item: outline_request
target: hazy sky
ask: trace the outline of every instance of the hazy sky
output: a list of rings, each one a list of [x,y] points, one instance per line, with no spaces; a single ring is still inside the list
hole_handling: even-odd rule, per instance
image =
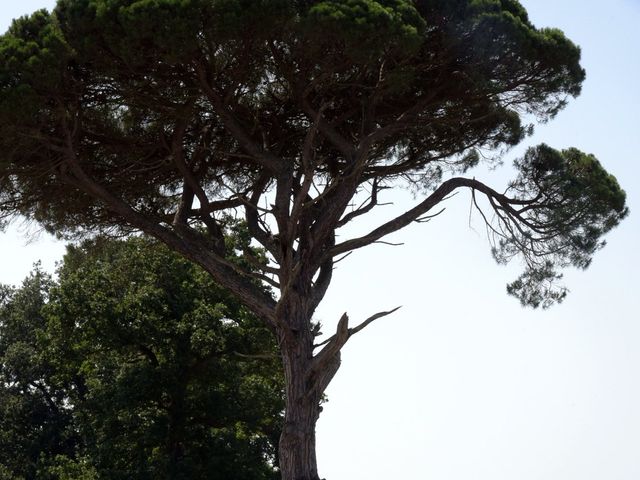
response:
[[[639,480],[640,476],[640,291],[638,287],[640,232],[639,148],[640,0],[530,0],[522,1],[535,25],[559,27],[582,48],[587,77],[582,94],[549,124],[539,126],[528,144],[544,142],[558,148],[574,146],[596,155],[627,191],[631,216],[607,238],[608,244],[586,272],[567,271],[566,282],[572,291],[564,303],[547,311],[525,310],[505,294],[505,284],[519,274],[518,264],[501,268],[492,261],[480,218],[469,216],[469,195],[461,194],[450,201],[446,213],[427,224],[415,225],[390,238],[405,244],[400,247],[375,246],[359,251],[340,264],[332,286],[317,315],[329,334],[342,312],[347,311],[354,323],[378,311],[402,305],[403,309],[354,337],[344,349],[342,367],[328,391],[329,400],[318,424],[319,473],[329,480],[385,480],[393,478],[444,480]],[[18,284],[38,258],[50,270],[64,248],[43,236],[29,245],[13,229],[2,236],[0,282]],[[52,8],[53,0],[1,1],[0,21],[3,31],[12,17],[43,7]],[[509,164],[524,148],[517,148],[505,157],[505,168],[491,174],[475,173],[480,180],[490,177],[493,184],[504,185],[510,174]],[[397,190],[386,215],[407,209],[412,196]]]

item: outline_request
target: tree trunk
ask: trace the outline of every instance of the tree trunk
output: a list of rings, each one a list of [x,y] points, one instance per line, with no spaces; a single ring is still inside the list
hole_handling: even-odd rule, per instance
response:
[[[280,465],[283,480],[320,480],[317,471],[315,426],[320,413],[320,396],[314,390],[309,388],[307,376],[308,361],[294,352],[283,352],[286,392],[285,415],[283,429],[279,443]]]
[[[279,465],[283,480],[320,480],[317,470],[316,451],[316,438],[315,427],[321,411],[320,402],[327,383],[318,382],[319,376],[313,371],[314,361],[313,350],[314,336],[311,330],[310,311],[305,302],[304,296],[294,294],[289,298],[290,302],[285,310],[286,319],[280,323],[287,326],[278,330],[279,343],[283,365],[285,385],[285,415],[283,428],[279,444]]]

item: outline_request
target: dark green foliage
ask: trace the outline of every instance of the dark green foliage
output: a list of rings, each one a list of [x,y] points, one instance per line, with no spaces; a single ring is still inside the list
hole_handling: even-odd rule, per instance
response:
[[[100,240],[69,248],[56,283],[37,273],[15,292],[7,291],[0,315],[1,409],[0,463],[15,476],[29,478],[146,479],[233,479],[252,480],[276,478],[270,462],[274,462],[282,407],[281,384],[270,334],[234,299],[201,270],[162,247],[140,238],[121,242]]]
[[[60,0],[53,14],[42,11],[16,21],[0,41],[0,200],[3,212],[30,215],[58,234],[127,226],[121,215],[102,208],[105,196],[94,188],[79,188],[89,178],[97,181],[111,196],[161,224],[171,217],[182,190],[185,169],[174,164],[176,135],[180,133],[180,147],[203,191],[197,194],[227,200],[224,191],[266,193],[277,168],[254,161],[261,147],[300,174],[304,147],[311,123],[319,111],[329,127],[313,145],[316,175],[339,180],[353,169],[356,147],[368,150],[358,170],[360,183],[404,177],[426,191],[434,189],[447,172],[465,172],[478,163],[477,149],[496,149],[517,144],[531,129],[521,119],[523,111],[546,121],[562,109],[568,96],[579,95],[584,73],[579,64],[580,52],[558,29],[535,29],[521,5],[515,0],[350,0],[346,1],[150,0]],[[585,225],[572,233],[553,236],[553,241],[586,242],[580,257],[570,262],[583,266],[606,230]],[[598,202],[598,211],[606,216],[606,198],[583,197],[581,209]],[[562,225],[562,212],[540,211],[550,225]],[[516,183],[527,192],[551,185],[533,185],[525,173]],[[506,241],[502,259],[512,255],[522,242]],[[81,163],[75,167],[67,165],[69,152]],[[554,187],[551,197],[573,194]],[[259,138],[260,148],[250,149],[247,144]],[[589,216],[577,215],[573,220],[591,221]]]
[[[396,54],[408,56],[417,52],[423,41],[426,28],[425,21],[410,1],[400,0],[375,1],[371,0],[354,0],[340,1],[331,0],[318,2],[310,8],[305,24],[306,34],[313,32],[317,35],[319,43],[323,43],[323,37],[334,43],[336,38],[343,38],[346,51],[355,61],[375,61],[385,50],[394,49]],[[367,43],[367,49],[362,48],[363,43]]]
[[[242,154],[237,143],[227,135],[201,87],[196,67],[200,65],[220,89],[235,88],[241,81],[243,92],[238,96],[239,120],[254,130],[259,127],[272,152],[295,163],[309,123],[301,118],[301,94],[315,110],[324,104],[324,114],[344,138],[362,139],[363,107],[369,104],[367,91],[377,90],[373,124],[391,130],[372,147],[366,175],[411,173],[431,182],[430,171],[442,159],[462,152],[471,147],[513,145],[526,133],[517,112],[528,111],[546,119],[561,107],[566,96],[578,94],[584,74],[579,65],[579,50],[557,30],[535,30],[517,2],[367,0],[308,2],[272,2],[181,0],[60,0],[53,16],[41,12],[17,22],[0,43],[0,72],[5,79],[0,90],[3,171],[14,175],[11,187],[3,174],[2,197],[26,214],[34,214],[55,231],[105,222],[95,202],[61,182],[58,176],[47,179],[47,190],[29,188],[37,171],[54,168],[65,147],[61,131],[75,124],[73,143],[89,171],[114,193],[153,212],[167,207],[166,193],[175,190],[180,175],[166,161],[167,132],[185,115],[194,119],[188,130],[185,148],[192,153],[203,140],[211,143],[203,181],[213,187],[217,182],[242,185],[253,179],[254,167],[219,157],[221,152]],[[326,164],[319,171],[342,169],[347,158],[330,143],[316,145]],[[397,118],[414,107],[419,108],[409,123],[394,127]],[[127,170],[126,183],[111,170]],[[198,137],[207,124],[208,138]],[[265,83],[267,77],[278,78],[277,82]],[[15,109],[18,98],[24,107]]]
[[[573,266],[584,269],[588,267],[595,252],[604,245],[603,235],[617,225],[628,213],[625,194],[614,177],[607,173],[594,156],[583,153],[576,149],[558,151],[543,144],[527,151],[524,157],[515,163],[520,175],[510,184],[509,192],[512,196],[511,206],[494,200],[498,217],[497,226],[499,230],[494,255],[498,261],[505,262],[524,251],[528,269],[516,282],[507,287],[510,293],[520,298],[523,304],[546,307],[564,298],[567,289],[556,286],[556,280],[561,279],[556,269],[567,266]],[[535,199],[535,208],[531,207],[530,197]]]
[[[74,455],[75,434],[67,428],[72,419],[71,411],[65,407],[66,393],[55,380],[56,368],[42,347],[41,343],[46,334],[46,320],[41,313],[53,281],[37,269],[17,290],[2,287],[0,302],[0,478],[32,480],[40,470],[41,456]]]

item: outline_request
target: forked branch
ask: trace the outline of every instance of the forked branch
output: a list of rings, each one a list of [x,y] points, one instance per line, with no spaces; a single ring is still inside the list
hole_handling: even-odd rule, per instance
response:
[[[348,328],[348,315],[344,313],[338,323],[336,333],[331,337],[320,344],[316,345],[316,348],[324,345],[324,347],[312,360],[311,365],[307,374],[308,380],[313,387],[311,391],[323,392],[329,384],[336,372],[340,364],[340,351],[350,337],[359,332],[376,320],[393,313],[402,307],[397,307],[391,310],[377,313],[371,316],[354,328]]]
[[[377,319],[387,316],[395,312],[401,308],[401,306],[397,307],[388,311],[379,312],[369,317],[357,326],[353,328],[348,328],[348,318],[346,313],[342,316],[338,324],[337,332],[333,336],[314,346],[316,348],[333,343],[339,344],[344,337],[346,331],[346,338],[342,344],[338,349],[342,347],[350,337],[361,331]],[[335,347],[328,349],[325,347],[322,351],[317,354],[316,358],[325,354],[325,350],[335,353]],[[342,323],[343,321],[347,323]]]

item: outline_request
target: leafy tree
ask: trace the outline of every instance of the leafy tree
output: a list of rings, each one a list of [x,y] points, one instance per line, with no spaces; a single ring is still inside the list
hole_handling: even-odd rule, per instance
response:
[[[46,329],[46,321],[42,313],[52,281],[46,274],[37,270],[16,290],[3,286],[0,295],[0,479],[34,479],[45,451],[51,457],[58,455],[74,455],[75,435],[67,428],[71,421],[71,413],[65,406],[65,393],[54,380],[55,368],[39,345],[39,340]]]
[[[136,237],[125,242],[98,240],[69,248],[56,283],[37,271],[16,292],[7,291],[0,315],[0,395],[2,400],[0,463],[17,478],[68,479],[218,479],[265,480],[277,477],[274,469],[282,406],[282,386],[270,333],[242,305],[199,268],[165,248]]]
[[[336,259],[430,215],[454,190],[469,189],[489,228],[497,261],[522,257],[526,272],[508,287],[524,304],[547,307],[567,293],[558,283],[560,267],[587,267],[603,236],[626,215],[625,193],[594,157],[574,149],[557,151],[545,145],[532,148],[515,164],[518,174],[503,193],[465,174],[483,159],[496,159],[532,131],[528,122],[551,120],[579,92],[585,74],[579,63],[580,50],[557,29],[536,29],[517,0],[59,0],[53,14],[42,11],[16,21],[0,41],[0,205],[6,217],[20,213],[36,220],[53,232],[72,237],[106,231],[124,234],[140,229],[198,264],[271,328],[280,347],[286,386],[285,424],[280,442],[280,464],[284,480],[318,480],[315,452],[315,427],[324,390],[339,368],[341,349],[352,335],[387,312],[381,312],[351,328],[346,314],[339,320],[335,335],[319,346],[315,342],[318,330],[311,317],[329,287]],[[409,184],[422,196],[410,210],[363,235],[348,238],[342,228],[376,212],[383,189]],[[267,265],[249,249],[230,249],[223,235],[244,220],[248,239],[267,250]],[[280,291],[277,300],[266,294],[255,279]],[[227,261],[232,251],[242,262]]]

